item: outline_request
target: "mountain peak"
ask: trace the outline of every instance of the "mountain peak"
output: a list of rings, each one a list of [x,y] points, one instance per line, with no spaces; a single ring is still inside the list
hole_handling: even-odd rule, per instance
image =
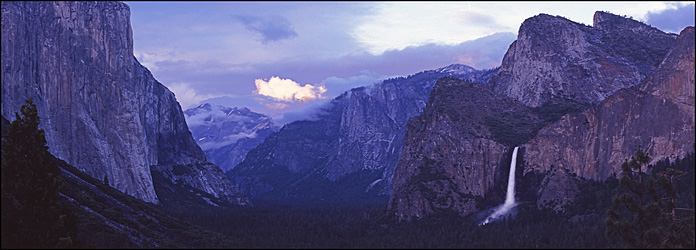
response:
[[[203,103],[199,105],[194,108],[190,108],[192,109],[197,110],[203,109],[204,110],[211,110],[212,107],[216,105],[208,103],[207,103]]]
[[[534,16],[528,18],[524,20],[519,29],[523,29],[523,27],[527,27],[531,24],[539,23],[544,24],[550,21],[553,22],[553,21],[572,22],[574,22],[564,17],[560,16],[556,16],[543,13],[541,13]]]
[[[603,22],[610,20],[618,20],[629,19],[609,12],[603,11],[596,11],[593,17],[593,26],[597,28],[598,25]]]
[[[245,114],[256,113],[252,111],[249,108],[245,107],[234,107],[233,110],[238,112],[241,113]]]
[[[467,65],[461,64],[451,64],[451,65],[444,67],[436,69],[436,72],[443,73],[460,74],[464,74],[472,72],[476,70],[476,69]]]
[[[596,11],[593,17],[593,27],[600,30],[604,31],[613,32],[617,32],[621,30],[630,30],[634,32],[642,32],[665,33],[649,25],[633,19],[629,17],[617,15],[609,12],[601,11]]]
[[[517,39],[510,47],[503,60],[498,75],[490,79],[490,85],[500,92],[533,107],[539,107],[554,99],[596,104],[619,89],[636,85],[658,66],[675,41],[677,34],[669,34],[632,19],[605,12],[596,12],[594,18],[594,27],[574,22],[563,17],[540,14],[525,20],[520,26]]]

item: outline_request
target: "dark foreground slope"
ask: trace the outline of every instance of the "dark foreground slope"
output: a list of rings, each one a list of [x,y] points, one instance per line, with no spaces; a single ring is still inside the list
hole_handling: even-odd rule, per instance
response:
[[[60,195],[76,217],[77,236],[76,240],[82,247],[113,248],[222,248],[235,246],[235,240],[218,233],[212,232],[170,216],[160,211],[161,206],[154,206],[123,193],[85,174],[61,160],[55,159],[56,164],[60,167],[64,183],[60,190]]]
[[[53,225],[66,232],[61,233],[72,238],[66,242],[61,242],[62,246],[74,248],[192,248],[235,247],[235,241],[218,233],[211,232],[168,215],[160,211],[164,206],[154,205],[125,194],[100,180],[95,179],[62,160],[50,155],[46,164],[54,165],[49,168],[56,168],[62,179],[62,184],[58,190],[57,202],[50,209],[59,209],[61,216],[60,225]],[[34,242],[16,242],[6,245],[6,236],[13,235],[27,227],[30,219],[21,216],[31,216],[30,212],[22,210],[26,199],[40,199],[34,196],[26,197],[18,197],[18,195],[36,194],[34,191],[25,192],[3,189],[3,248],[8,247],[32,246]],[[3,153],[11,147],[27,146],[6,144],[5,139],[10,127],[9,121],[2,117]],[[17,186],[39,191],[38,186],[17,185],[12,183],[19,180],[3,178],[3,187]],[[199,207],[207,206],[205,202],[196,204],[199,199],[190,199],[189,203]],[[18,170],[21,176],[31,175],[32,170]],[[21,238],[28,240],[41,238],[37,235],[28,235]],[[44,229],[37,227],[29,229],[39,235]],[[17,227],[10,228],[5,226],[18,222]],[[5,173],[5,164],[7,159],[3,159],[3,173]],[[207,194],[207,199],[216,199],[211,195]],[[50,211],[37,211],[42,214]],[[7,218],[14,215],[19,218]],[[178,200],[186,200],[184,196]]]

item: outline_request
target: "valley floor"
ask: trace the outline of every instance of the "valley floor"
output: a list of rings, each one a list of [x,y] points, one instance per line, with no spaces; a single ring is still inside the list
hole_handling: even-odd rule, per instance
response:
[[[483,215],[477,214],[463,218],[452,212],[443,211],[412,222],[397,222],[395,216],[386,210],[386,200],[350,207],[336,205],[328,206],[300,204],[291,205],[254,201],[255,207],[164,209],[167,213],[188,222],[229,237],[226,242],[235,242],[228,248],[608,248],[623,247],[622,242],[607,236],[605,220],[620,181],[613,178],[603,182],[585,180],[579,186],[581,195],[561,214],[548,209],[540,210],[533,201],[522,201],[515,208],[515,218],[478,226]],[[682,205],[694,207],[694,158],[692,154],[686,159],[670,166],[688,171],[687,180],[677,186]],[[667,167],[658,165],[655,169]]]

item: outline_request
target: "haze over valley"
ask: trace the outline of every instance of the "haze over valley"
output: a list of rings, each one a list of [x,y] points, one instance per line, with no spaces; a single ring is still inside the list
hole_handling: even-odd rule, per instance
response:
[[[694,2],[246,2],[2,2],[2,248],[654,248],[694,248],[695,157]]]

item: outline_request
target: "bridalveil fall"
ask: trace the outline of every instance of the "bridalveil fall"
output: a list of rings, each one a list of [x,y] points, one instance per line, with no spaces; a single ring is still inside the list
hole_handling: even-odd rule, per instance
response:
[[[497,207],[491,215],[490,215],[481,223],[478,225],[484,225],[494,220],[496,220],[502,216],[507,214],[510,210],[512,208],[516,205],[515,200],[515,171],[518,148],[519,147],[515,147],[513,151],[508,181],[507,191],[506,198],[503,204]]]

